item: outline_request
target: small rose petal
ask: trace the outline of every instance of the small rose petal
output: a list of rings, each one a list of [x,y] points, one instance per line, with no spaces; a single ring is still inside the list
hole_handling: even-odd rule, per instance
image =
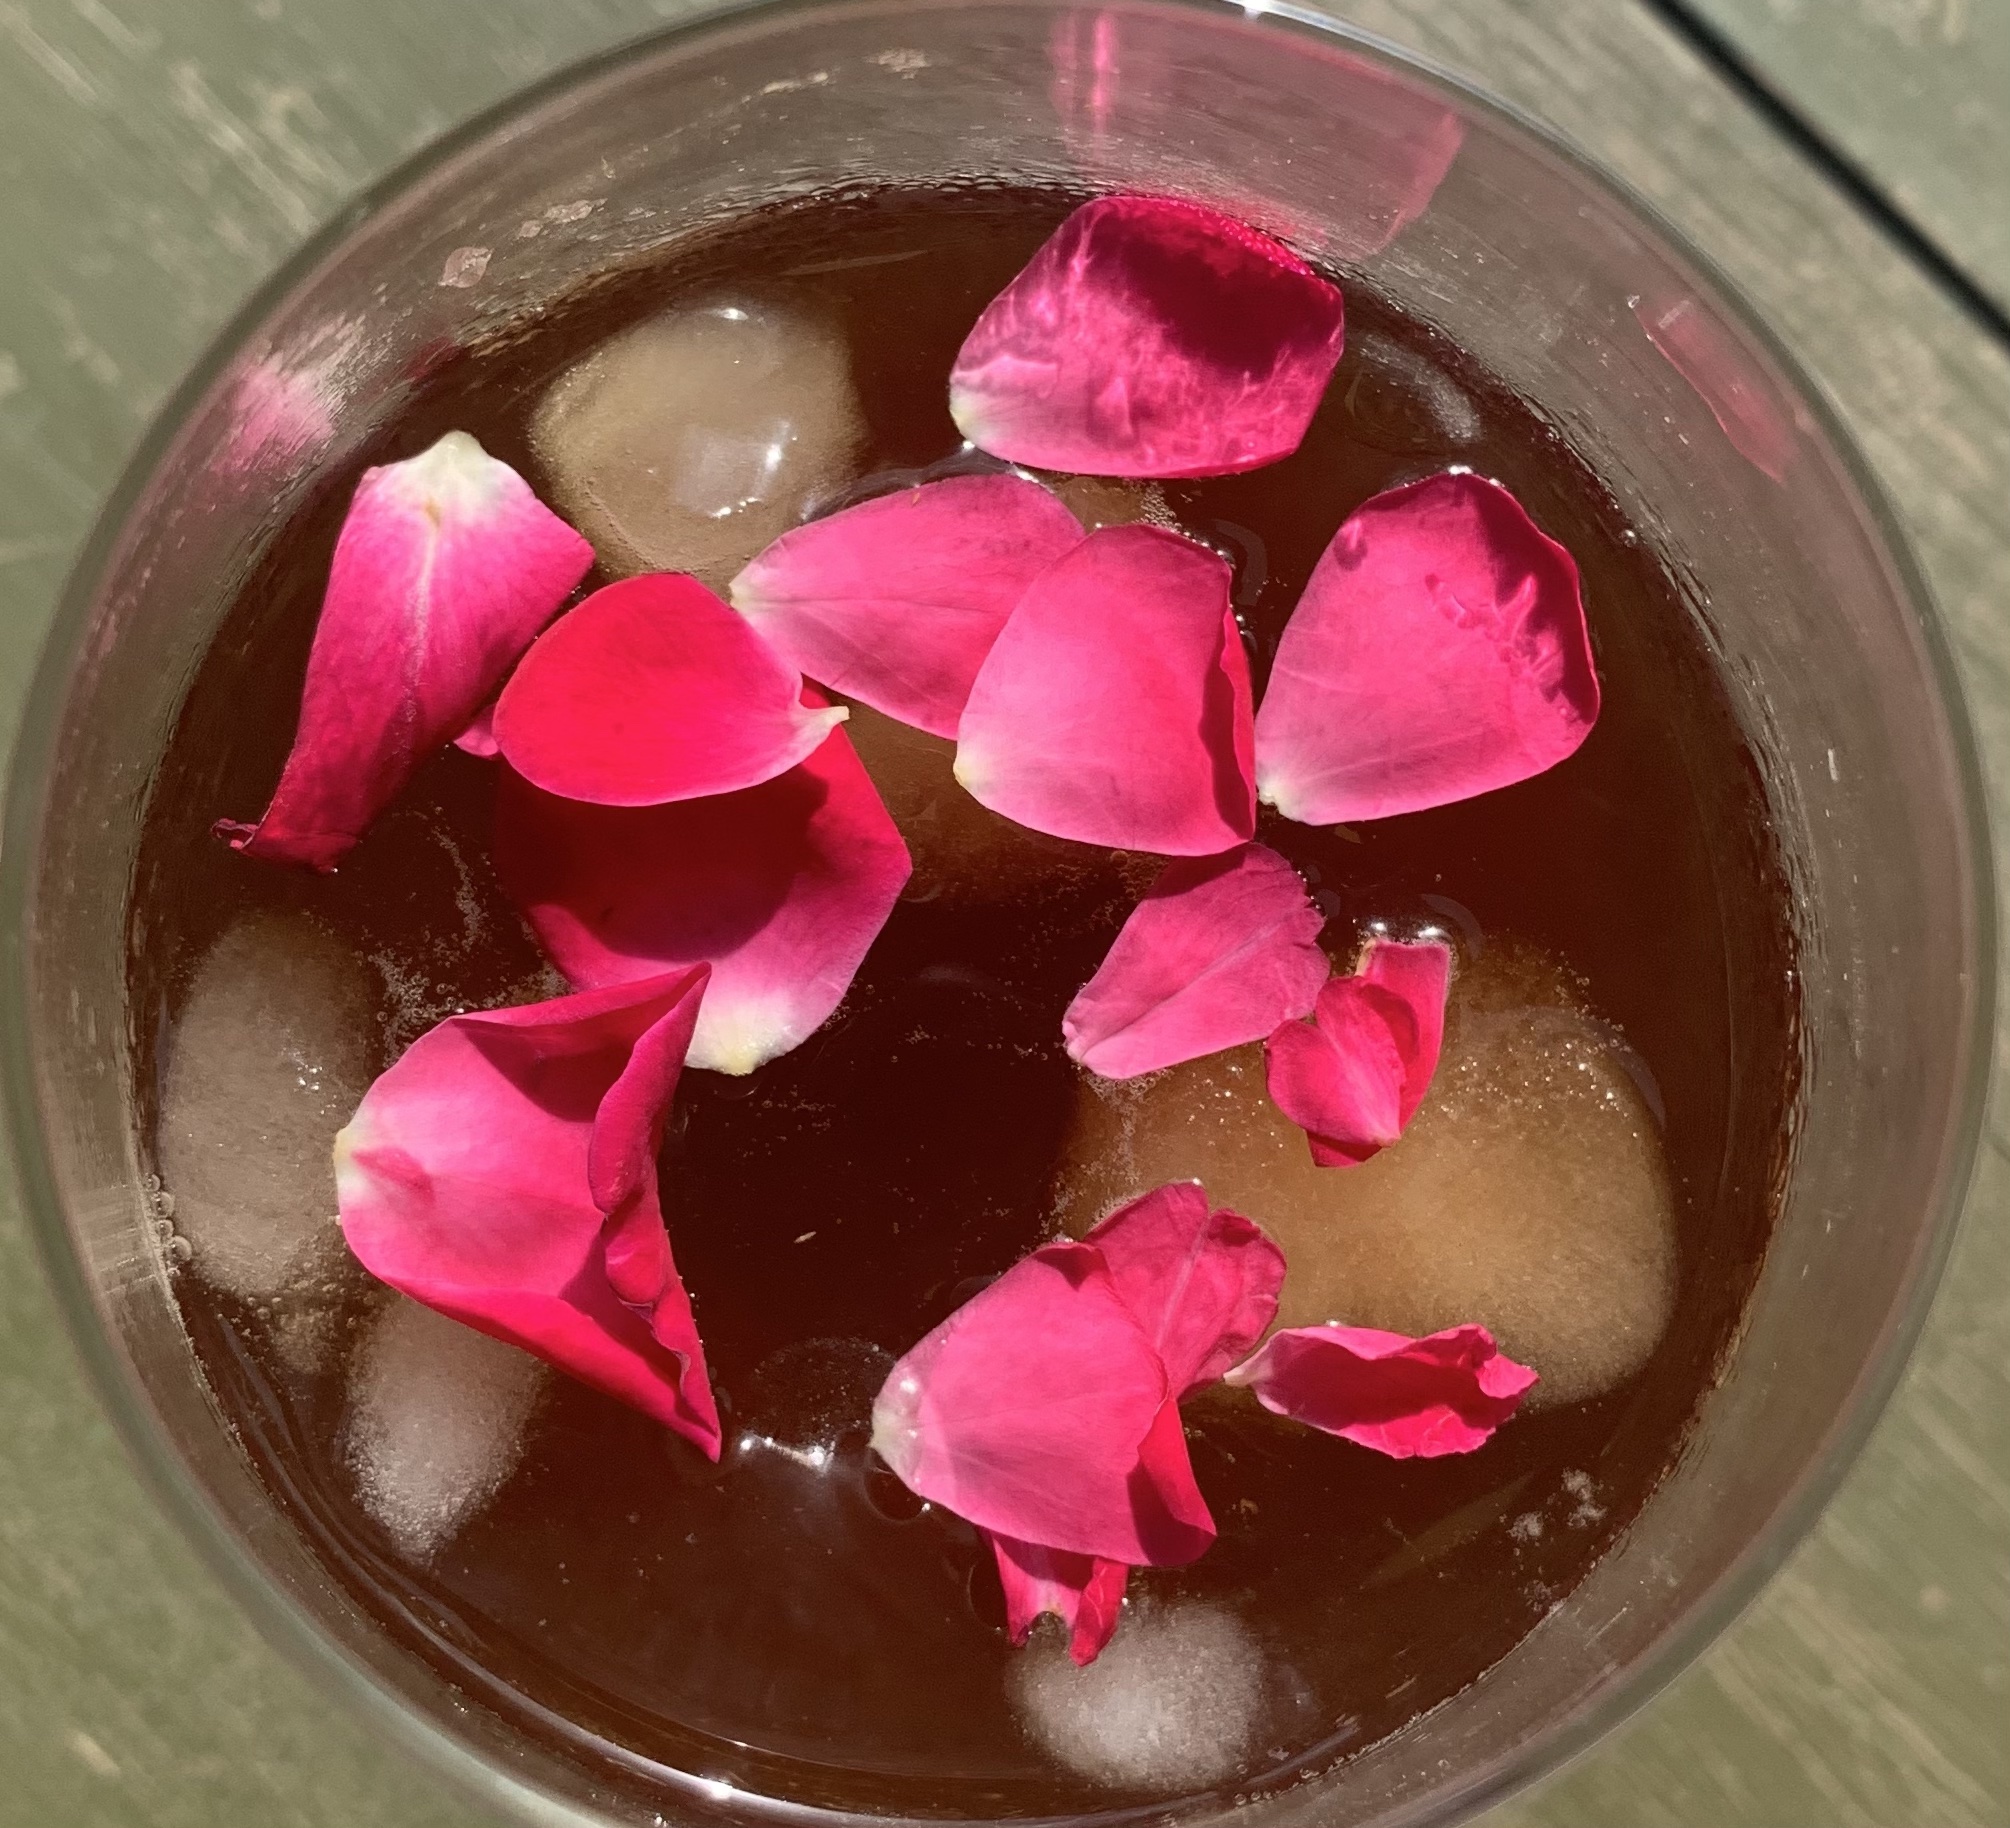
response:
[[[933,734],[953,738],[972,682],[1004,623],[1035,577],[1084,537],[1081,525],[1055,494],[1020,476],[992,474],[949,478],[871,500],[785,533],[741,572],[730,587],[734,605],[781,656],[823,685]]]
[[[1266,1077],[1271,1101],[1306,1132],[1314,1159],[1322,1166],[1355,1166],[1398,1139],[1428,1090],[1440,1053],[1450,966],[1449,948],[1440,941],[1407,944],[1373,941],[1358,973],[1329,981],[1317,996],[1313,1022],[1287,1021],[1266,1042]]]
[[[1468,1324],[1418,1339],[1372,1329],[1328,1325],[1275,1333],[1256,1355],[1227,1374],[1228,1383],[1248,1386],[1267,1409],[1396,1458],[1429,1457],[1472,1451],[1513,1415],[1523,1395],[1538,1381],[1535,1372],[1499,1354],[1487,1328]]]
[[[546,794],[506,769],[499,784],[494,858],[499,878],[559,970],[581,988],[619,983],[702,962],[713,967],[687,1064],[744,1074],[800,1044],[830,1016],[889,916],[912,870],[906,847],[844,732],[834,730],[808,760],[769,782],[731,794],[641,808],[598,806]]]
[[[980,803],[1019,823],[1060,838],[1177,856],[1210,855],[1250,839],[1254,829],[1248,666],[1228,600],[1230,569],[1218,556],[1176,534],[1148,525],[1123,525],[1091,533],[1033,583],[1002,631],[974,682],[959,728],[955,776]]]
[[[1264,1037],[1282,1021],[1307,1015],[1331,971],[1317,940],[1324,923],[1296,872],[1280,855],[1259,843],[1218,856],[1170,863],[1130,916],[1094,977],[1080,990],[1062,1019],[1069,1056],[1106,1078],[1127,1079]]]
[[[1230,1209],[1211,1210],[1204,1190],[1194,1181],[1166,1185],[1116,1210],[1084,1239],[1102,1252],[1117,1290],[1158,1349],[1175,1399],[1216,1380],[1260,1339],[1274,1320],[1285,1271],[1284,1254],[1258,1226]]]
[[[705,988],[702,967],[552,1001],[449,1018],[420,1038],[371,1088],[335,1145],[339,1213],[349,1248],[372,1274],[436,1310],[515,1345],[656,1418],[717,1458],[720,1427],[690,1306],[672,1261],[658,1196],[654,1155]]]
[[[908,1488],[988,1531],[1056,1548],[1137,1565],[1179,1565],[1202,1553],[1215,1532],[1191,1475],[1175,1401],[1158,1352],[1119,1293],[1099,1249],[1065,1241],[1039,1248],[949,1317],[896,1365],[874,1405],[873,1446]]]
[[[1582,743],[1598,715],[1599,695],[1575,565],[1565,549],[1539,531],[1507,489],[1473,474],[1447,473],[1384,492],[1349,516],[1323,555],[1284,632],[1255,728],[1260,797],[1290,818],[1317,825],[1375,819],[1450,803],[1530,778],[1565,759]]]
[[[256,824],[219,820],[215,832],[249,855],[331,871],[427,756],[462,730],[589,568],[594,558],[589,545],[538,501],[524,480],[465,433],[451,432],[417,457],[364,472],[340,532],[309,658],[298,731],[270,805]]]
[[[960,351],[950,381],[951,414],[967,439],[995,455],[1041,468],[1136,478],[1207,476],[1249,470],[1287,456],[1299,445],[1342,352],[1344,315],[1341,294],[1280,242],[1211,209],[1175,199],[1122,195],[1100,198],[1075,211],[979,318]]]
[[[1080,1667],[1093,1662],[1115,1632],[1130,1569],[1122,1562],[1061,1551],[987,1532],[997,1563],[1006,1606],[1008,1635],[1013,1643],[1025,1644],[1035,1621],[1044,1611],[1056,1614],[1070,1633],[1069,1656]]]
[[[808,758],[846,713],[842,707],[806,707],[798,675],[757,636],[748,623],[693,577],[659,572],[624,580],[595,592],[537,641],[512,675],[497,704],[493,730],[502,753],[520,774],[552,794],[605,805],[643,806],[735,791],[769,780]]]
[[[453,739],[455,747],[466,753],[481,759],[491,759],[500,753],[494,730],[495,701],[490,701],[477,712],[460,734]]]

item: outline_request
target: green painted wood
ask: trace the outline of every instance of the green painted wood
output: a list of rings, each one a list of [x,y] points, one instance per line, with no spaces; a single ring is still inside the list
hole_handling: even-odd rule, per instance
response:
[[[509,0],[427,9],[396,0],[0,0],[0,735],[11,733],[29,660],[69,555],[148,413],[240,297],[344,197],[434,132],[532,76],[677,14],[678,0]],[[1493,1828],[1995,1828],[2010,1822],[2002,1727],[2010,1702],[2010,1121],[2000,1111],[1966,1231],[1924,1348],[1893,1411],[1818,1533],[1746,1618],[1662,1699],[1564,1775],[1487,1819]],[[0,1828],[469,1827],[483,1818],[323,1700],[258,1640],[149,1505],[82,1384],[16,1214],[0,1209],[0,1247],[15,1273],[0,1280]],[[1645,11],[1624,0],[1348,0],[1350,17],[1462,68],[1558,125],[1653,198],[1730,271],[1798,346],[1867,447],[1916,542],[1955,629],[1999,797],[2010,778],[2010,364]]]

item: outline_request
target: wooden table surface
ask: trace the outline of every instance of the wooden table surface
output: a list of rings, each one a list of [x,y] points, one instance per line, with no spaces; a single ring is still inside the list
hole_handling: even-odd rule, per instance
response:
[[[1342,0],[1346,17],[1459,68],[1558,127],[1652,198],[1770,314],[1831,396],[1889,488],[1952,625],[2000,807],[2010,786],[2010,347],[1935,265],[1999,306],[2010,302],[2010,0],[1392,0],[1389,0]],[[360,185],[447,125],[531,77],[690,10],[670,0],[0,0],[0,739],[11,735],[30,662],[70,555],[151,410],[245,292]],[[2010,1118],[1997,1112],[1962,1238],[1924,1344],[1895,1405],[1815,1535],[1747,1615],[1671,1690],[1570,1770],[1486,1818],[1487,1828],[2005,1828],[2010,1809]],[[472,1827],[484,1818],[334,1709],[258,1639],[141,1493],[77,1371],[17,1213],[0,1208],[0,1604],[0,1824],[5,1828]],[[1806,123],[1804,135],[1682,31],[1686,16]],[[1838,165],[1907,215],[1896,236],[1837,183]]]

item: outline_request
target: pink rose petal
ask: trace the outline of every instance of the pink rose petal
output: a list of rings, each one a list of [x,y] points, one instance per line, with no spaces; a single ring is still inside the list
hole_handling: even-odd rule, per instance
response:
[[[987,1532],[996,1559],[1006,1604],[1008,1636],[1015,1644],[1025,1644],[1033,1624],[1044,1611],[1056,1614],[1070,1633],[1069,1657],[1080,1667],[1093,1662],[1115,1632],[1130,1569],[1122,1562],[1054,1550]]]
[[[1218,556],[1176,534],[1148,525],[1119,525],[1092,532],[1034,582],[996,640],[972,687],[959,728],[955,776],[980,803],[1019,823],[1054,836],[1175,856],[1210,855],[1250,839],[1255,819],[1247,662],[1228,602],[1230,568]]]
[[[997,474],[954,477],[870,500],[784,534],[746,567],[730,586],[734,605],[777,652],[811,679],[939,737],[954,737],[972,682],[1003,624],[1036,576],[1084,537],[1081,525],[1056,495],[1021,476]]]
[[[987,1530],[1024,1541],[1136,1565],[1178,1565],[1203,1552],[1214,1531],[1191,1474],[1175,1401],[1159,1353],[1118,1292],[1101,1252],[1091,1245],[1062,1242],[1041,1247],[958,1310],[895,1365],[875,1404],[873,1446],[908,1488]]]
[[[419,456],[364,472],[342,525],[309,658],[298,731],[270,805],[256,824],[219,820],[215,832],[249,854],[330,871],[431,752],[462,730],[589,568],[594,557],[588,544],[537,500],[521,477],[462,432],[450,432]]]
[[[444,1314],[520,1347],[664,1423],[717,1458],[721,1437],[699,1337],[673,1263],[658,1197],[654,1156],[703,993],[707,972],[701,967],[543,1003],[452,1017],[425,1034],[372,1086],[335,1145],[339,1215],[350,1249],[373,1275]]]
[[[1288,817],[1315,825],[1370,820],[1445,804],[1524,780],[1562,761],[1580,746],[1598,715],[1599,695],[1575,565],[1565,550],[1538,530],[1507,490],[1473,474],[1447,473],[1384,492],[1349,516],[1323,555],[1284,632],[1255,729],[1260,796]]]
[[[499,785],[494,856],[499,878],[553,961],[571,982],[583,988],[615,984],[702,962],[713,967],[687,1064],[743,1074],[796,1047],[831,1016],[912,872],[908,852],[844,731],[832,731],[809,759],[774,780],[735,793],[639,808],[599,806],[546,794],[506,769]]]
[[[1396,1458],[1429,1457],[1472,1451],[1513,1415],[1524,1393],[1538,1381],[1535,1372],[1499,1354],[1491,1334],[1481,1325],[1465,1325],[1418,1339],[1372,1329],[1328,1325],[1275,1333],[1256,1355],[1227,1374],[1228,1383],[1248,1386],[1267,1409]]]
[[[494,733],[502,753],[519,773],[548,792],[603,805],[643,806],[735,791],[769,780],[808,758],[846,713],[842,707],[805,707],[798,675],[755,634],[748,623],[692,577],[660,572],[623,580],[595,592],[536,642],[505,686],[494,714]]]
[[[995,455],[1041,468],[1135,478],[1207,476],[1254,469],[1288,455],[1299,445],[1341,354],[1344,316],[1341,294],[1281,243],[1219,212],[1177,199],[1117,194],[1076,210],[978,319],[958,356],[950,381],[951,414],[968,440]]]
[[[1312,1023],[1288,1021],[1277,1028],[1266,1041],[1266,1076],[1271,1101],[1306,1132],[1314,1159],[1321,1166],[1355,1166],[1398,1139],[1428,1090],[1440,1053],[1450,965],[1449,948],[1440,941],[1406,944],[1378,940],[1371,944],[1359,973],[1330,980],[1318,994]]]
[[[494,730],[495,701],[490,701],[477,712],[460,734],[453,739],[454,746],[466,753],[481,759],[492,759],[500,753]]]
[[[1062,1019],[1069,1056],[1106,1078],[1127,1079],[1263,1037],[1284,1020],[1308,1015],[1330,968],[1317,940],[1324,923],[1295,870],[1281,856],[1259,843],[1220,856],[1169,864],[1131,915],[1093,978],[1080,990]]]
[[[1117,1290],[1159,1351],[1173,1395],[1179,1398],[1219,1378],[1259,1340],[1274,1321],[1286,1266],[1282,1252],[1257,1225],[1228,1209],[1211,1210],[1204,1189],[1193,1181],[1166,1185],[1116,1210],[1084,1239],[1101,1251]]]

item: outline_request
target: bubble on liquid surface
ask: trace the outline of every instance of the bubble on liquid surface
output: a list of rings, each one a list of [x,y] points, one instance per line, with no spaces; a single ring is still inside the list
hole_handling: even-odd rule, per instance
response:
[[[399,1295],[371,1323],[351,1360],[342,1446],[362,1506],[402,1553],[418,1561],[430,1557],[493,1498],[521,1461],[526,1429],[549,1374],[538,1359]]]
[[[193,1269],[208,1282],[248,1300],[268,1299],[302,1276],[315,1253],[340,1248],[331,1150],[334,1136],[352,1114],[371,1078],[376,988],[366,967],[317,925],[298,915],[261,912],[230,928],[202,960],[166,1049],[158,1139],[162,1175],[175,1200],[175,1223],[191,1245]]]
[[[593,545],[602,569],[618,576],[659,569],[692,573],[718,591],[757,553],[855,474],[866,438],[844,338],[824,319],[775,303],[716,299],[674,308],[611,339],[560,376],[537,408],[530,434],[554,504]]]
[[[1144,1602],[1128,1605],[1113,1640],[1094,1663],[1079,1669],[1069,1660],[1063,1634],[1044,1623],[1007,1670],[1009,1695],[1027,1735],[1053,1758],[1085,1778],[1114,1787],[1147,1789],[1164,1794],[1200,1791],[1232,1777],[1243,1762],[1258,1724],[1265,1686],[1263,1657],[1248,1630],[1233,1614],[1209,1604]]]
[[[1540,1373],[1530,1406],[1577,1401],[1609,1390],[1644,1365],[1667,1325],[1676,1280],[1674,1197],[1657,1127],[1632,1073],[1638,1064],[1611,1029],[1584,1010],[1564,972],[1524,948],[1495,946],[1455,981],[1443,1056],[1428,1099],[1399,1143],[1357,1168],[1314,1167],[1302,1135],[1267,1099],[1261,1045],[1230,1050],[1126,1086],[1083,1078],[1061,1182],[1061,1220],[1077,1232],[1118,1201],[1174,1178],[1199,1177],[1213,1198],[1264,1225],[1288,1257],[1278,1324],[1295,1327],[1335,1320],[1419,1336],[1471,1320],[1490,1327],[1504,1351]]]

